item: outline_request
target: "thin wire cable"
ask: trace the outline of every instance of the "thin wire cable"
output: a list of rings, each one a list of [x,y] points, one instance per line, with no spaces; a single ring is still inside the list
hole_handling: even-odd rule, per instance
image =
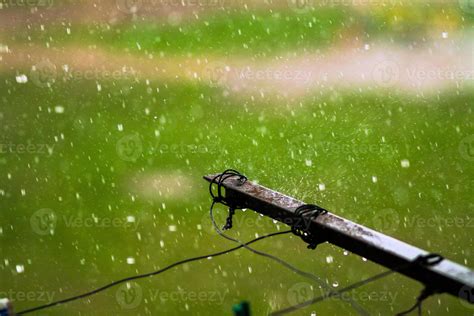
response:
[[[238,243],[246,249],[256,254],[270,259],[278,263],[294,272],[299,275],[306,278],[310,279],[314,281],[322,287],[327,289],[329,293],[331,293],[335,296],[347,302],[351,305],[353,309],[361,315],[370,315],[365,309],[350,298],[345,298],[340,295],[338,290],[336,291],[326,284],[322,279],[315,275],[304,271],[299,269],[287,262],[277,257],[267,253],[265,253],[243,244],[240,240],[234,238],[227,235],[221,231],[216,222],[214,217],[213,212],[214,207],[217,202],[213,201],[210,208],[210,217],[214,227],[218,234],[228,240]]]
[[[156,271],[148,273],[133,276],[118,280],[96,289],[85,293],[61,300],[56,301],[51,303],[28,309],[21,311],[16,313],[16,315],[22,315],[33,312],[49,308],[55,306],[84,298],[98,293],[106,290],[114,286],[134,280],[154,276],[160,274],[170,269],[186,263],[223,255],[235,251],[248,245],[267,238],[279,235],[287,234],[293,232],[290,230],[278,232],[268,234],[254,239],[250,241],[235,247],[222,251],[210,254],[186,259],[176,262]]]
[[[443,257],[437,254],[431,253],[423,256],[420,256],[413,261],[399,266],[391,270],[385,271],[360,281],[354,283],[340,290],[339,293],[344,293],[355,289],[388,276],[396,272],[417,264],[422,264],[431,266],[437,264],[443,260]],[[291,306],[269,314],[269,316],[275,316],[284,315],[290,313],[308,306],[325,300],[333,296],[332,293],[328,293],[301,303],[297,304]],[[436,292],[435,291],[425,288],[421,293],[417,299],[415,305],[406,311],[396,314],[400,316],[408,314],[418,308],[418,315],[421,315],[421,307],[424,300]]]
[[[269,314],[271,316],[278,316],[287,314],[298,310],[308,306],[325,300],[329,298],[334,296],[333,293],[327,293],[322,295],[301,303],[297,304],[291,306]],[[339,290],[340,294],[347,292],[377,280],[388,276],[395,272],[391,270],[390,271],[386,271],[361,281],[355,283]]]

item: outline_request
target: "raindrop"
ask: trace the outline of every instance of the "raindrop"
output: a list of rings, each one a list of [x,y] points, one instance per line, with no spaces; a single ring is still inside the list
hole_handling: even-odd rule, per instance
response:
[[[17,76],[16,77],[16,82],[22,84],[23,84],[28,82],[28,77],[26,75],[22,74]]]
[[[59,105],[57,107],[56,105],[54,109],[55,113],[61,114],[64,113],[64,107]]]
[[[23,273],[25,269],[24,266],[25,265],[16,265],[16,269],[17,273]]]
[[[408,159],[405,159],[401,161],[401,164],[402,168],[408,168],[410,167],[410,163]]]

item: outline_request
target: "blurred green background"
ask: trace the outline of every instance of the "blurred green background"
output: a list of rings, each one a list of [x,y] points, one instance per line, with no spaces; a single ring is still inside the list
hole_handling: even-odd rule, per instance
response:
[[[436,3],[374,2],[369,5],[309,1],[297,6],[290,2],[256,2],[182,3],[150,1],[40,2],[30,5],[14,0],[2,2],[0,13],[0,125],[1,131],[0,172],[0,297],[11,297],[17,311],[93,289],[116,279],[161,268],[180,259],[218,251],[235,246],[213,232],[208,215],[210,200],[203,176],[233,167],[265,186],[324,207],[342,216],[472,267],[474,159],[472,30],[474,11],[468,2]],[[235,253],[178,267],[161,275],[116,288],[85,299],[41,311],[36,315],[230,315],[232,304],[248,299],[255,315],[264,315],[322,293],[318,286],[272,262],[241,249]],[[304,270],[316,274],[336,290],[385,269],[327,243],[310,252],[296,236],[284,235],[254,244],[257,249],[277,255]],[[285,58],[323,56],[323,64],[339,53],[372,50],[387,54],[386,80],[356,80],[358,68],[345,68],[347,83],[318,84],[298,91],[299,82],[281,83],[274,63],[281,62],[294,77],[302,66]],[[422,286],[404,277],[396,275],[353,291],[349,296],[372,315],[394,315],[412,305]],[[403,68],[390,69],[397,55],[409,60],[420,47],[440,58],[419,66],[434,70],[433,87],[404,85]],[[246,241],[270,232],[288,229],[250,211],[238,212],[230,234]],[[431,315],[469,315],[474,308],[449,295],[438,295],[425,301],[423,310]],[[293,315],[357,315],[349,304],[334,299],[297,311]],[[257,69],[267,69],[264,79],[235,77],[230,63],[257,75]],[[439,69],[452,70],[461,63],[460,77],[453,81],[440,75]],[[464,54],[446,55],[438,41],[450,42],[448,48]],[[218,207],[218,220],[224,224],[227,210]],[[338,73],[333,63],[326,71]]]

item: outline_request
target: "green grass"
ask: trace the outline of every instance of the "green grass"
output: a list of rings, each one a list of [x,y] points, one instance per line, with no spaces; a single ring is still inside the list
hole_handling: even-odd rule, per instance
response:
[[[467,248],[474,242],[467,223],[473,205],[472,184],[473,164],[462,157],[458,148],[460,140],[473,133],[472,93],[466,91],[447,93],[437,98],[411,98],[393,93],[335,93],[309,98],[301,104],[276,105],[263,102],[242,103],[223,95],[221,90],[200,85],[153,82],[148,85],[136,82],[131,90],[120,90],[121,82],[103,82],[99,93],[94,82],[72,81],[67,84],[55,83],[51,89],[41,89],[30,83],[19,85],[10,77],[3,77],[1,112],[2,143],[56,145],[52,154],[1,153],[0,201],[2,206],[0,275],[4,288],[16,291],[51,291],[57,299],[76,294],[128,275],[153,270],[183,258],[223,249],[233,245],[197,226],[204,223],[210,200],[202,175],[234,167],[267,186],[310,202],[316,202],[340,215],[380,230],[469,266],[473,259]],[[61,315],[78,311],[88,314],[181,314],[188,308],[195,315],[230,314],[230,306],[242,299],[250,300],[255,314],[262,315],[273,309],[288,306],[294,290],[309,282],[274,264],[241,250],[237,253],[169,271],[159,277],[140,281],[144,300],[132,311],[122,310],[116,299],[116,288],[91,299],[53,308],[43,315]],[[283,236],[262,243],[255,247],[281,256],[303,269],[343,286],[383,269],[352,255],[345,256],[340,249],[327,244],[311,252],[295,237]],[[397,276],[355,291],[354,298],[372,313],[392,314],[412,305],[420,287],[403,277]],[[129,186],[136,176],[175,172],[188,176],[193,188],[184,196],[143,197]],[[271,221],[247,211],[239,214],[236,226],[230,233],[246,240],[277,229]],[[128,215],[136,216],[138,227],[68,227],[65,221],[72,216],[117,219],[123,222]],[[52,209],[59,218],[54,235],[41,236],[34,232],[29,219],[42,208]],[[434,315],[443,315],[448,307],[452,314],[461,314],[467,310],[454,298],[443,295],[427,301],[424,307]],[[126,135],[138,135],[143,149],[135,161],[123,160],[116,149]],[[295,314],[307,316],[312,310],[325,314],[355,314],[348,305],[333,300]],[[465,226],[404,224],[418,218],[460,218]],[[381,300],[364,301],[363,296],[371,292],[397,295],[393,305]],[[175,294],[180,288],[188,299],[158,299],[156,290]],[[164,150],[165,146],[196,146],[209,151]],[[38,300],[16,302],[17,310],[43,303]],[[400,222],[396,227],[383,213],[391,209]],[[190,301],[190,292],[208,295],[207,299]],[[211,301],[210,292],[224,296],[223,302]],[[25,273],[17,275],[14,271],[17,264],[25,264]],[[126,257],[136,257],[136,265],[126,265]],[[64,114],[55,113],[54,107],[59,105],[65,108]],[[400,167],[403,159],[409,159],[410,168]],[[219,220],[224,221],[225,210],[219,209]],[[318,190],[319,183],[326,184],[326,191]],[[177,225],[177,232],[169,231],[169,225]],[[328,255],[335,259],[330,265],[326,262]]]
[[[474,165],[463,157],[460,145],[464,138],[474,134],[472,103],[474,92],[462,87],[425,98],[385,90],[376,92],[338,91],[318,93],[299,102],[270,98],[260,102],[245,96],[227,96],[218,88],[178,81],[162,82],[101,81],[101,92],[94,81],[58,80],[49,88],[35,87],[33,77],[25,84],[17,84],[13,72],[0,75],[0,122],[2,151],[0,155],[0,281],[0,297],[13,297],[17,311],[45,303],[44,297],[20,298],[23,294],[45,292],[59,299],[89,290],[126,276],[154,270],[184,258],[208,253],[235,246],[213,234],[207,215],[210,199],[202,176],[232,167],[268,187],[327,208],[333,212],[471,267],[474,258],[468,247],[473,244],[471,214],[474,206],[472,177]],[[437,5],[371,10],[370,15],[349,9],[327,8],[306,13],[230,11],[174,26],[167,23],[132,22],[115,25],[71,25],[70,36],[64,26],[46,24],[43,32],[34,26],[4,35],[2,44],[31,42],[61,49],[70,43],[82,47],[93,45],[115,51],[145,52],[172,56],[202,54],[269,56],[327,47],[345,39],[415,41],[429,33],[436,21],[455,21],[459,30],[472,26],[472,21],[453,6],[443,11]],[[182,315],[230,315],[232,304],[249,299],[254,315],[262,315],[308,297],[308,281],[275,264],[242,250],[233,254],[180,267],[155,278],[138,281],[144,298],[135,309],[123,309],[119,303],[122,292],[114,288],[91,298],[50,309],[40,315],[86,314],[91,315]],[[311,251],[295,236],[282,236],[256,244],[256,248],[275,254],[341,288],[384,269],[327,243]],[[352,298],[373,314],[391,315],[410,307],[421,289],[419,284],[398,275],[354,291]],[[244,241],[283,228],[251,211],[237,213],[231,233]],[[423,311],[432,315],[460,315],[470,311],[452,296],[440,295],[425,302]],[[331,300],[298,312],[294,315],[356,315],[349,305]],[[153,182],[143,185],[142,178],[164,175],[185,176],[190,187],[175,188],[175,194],[165,193],[173,184],[153,189]],[[37,233],[38,210],[51,209],[57,218],[54,235]],[[52,152],[20,152],[18,144],[39,150],[44,144],[54,148]],[[224,223],[226,210],[219,207],[217,217]],[[16,274],[16,265],[25,265],[25,273]],[[136,226],[126,222],[127,216],[135,216]],[[136,259],[134,266],[126,263],[128,256]],[[55,107],[63,108],[65,113],[56,113]],[[409,169],[400,165],[409,160]],[[321,294],[315,286],[313,295]]]
[[[290,11],[258,11],[250,13],[246,11],[232,10],[209,16],[205,15],[198,20],[184,19],[182,23],[174,25],[162,20],[142,22],[125,22],[112,27],[108,24],[74,25],[46,25],[44,32],[34,27],[15,32],[7,37],[7,41],[18,42],[31,42],[60,48],[66,44],[87,45],[94,45],[110,50],[167,55],[218,54],[227,56],[238,54],[259,57],[272,56],[290,51],[312,50],[325,47],[336,42],[354,41],[357,37],[363,43],[375,40],[409,42],[424,37],[440,27],[445,30],[445,25],[457,24],[459,28],[472,28],[472,19],[462,15],[459,9],[454,6],[410,6],[406,7],[391,7],[383,9],[378,8],[368,13],[344,7],[323,7],[300,14]],[[446,12],[441,18],[439,11]]]

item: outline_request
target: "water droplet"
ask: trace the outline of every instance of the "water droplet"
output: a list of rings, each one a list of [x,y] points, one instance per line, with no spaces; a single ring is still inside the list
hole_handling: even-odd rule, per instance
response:
[[[401,164],[402,168],[408,168],[410,167],[410,163],[408,159],[403,159],[405,160],[401,160]]]
[[[131,257],[128,257],[126,260],[127,264],[128,264],[130,265],[135,264],[135,258]]]
[[[377,183],[378,179],[377,176],[372,176],[372,181],[373,183]]]
[[[9,51],[9,49],[7,45],[0,44],[0,53],[8,53]]]
[[[318,185],[320,191],[324,191],[326,189],[325,184],[322,183]]]
[[[28,77],[26,75],[22,74],[17,76],[16,77],[16,82],[22,84],[23,84],[28,82]]]
[[[57,113],[60,114],[64,113],[64,107],[62,106],[55,106],[54,110],[56,114]]]
[[[326,259],[326,261],[328,264],[333,262],[334,260],[335,259],[331,256],[327,256]]]
[[[172,232],[178,231],[177,230],[177,229],[176,225],[170,225],[169,227],[169,231]]]
[[[117,127],[118,131],[121,131],[119,132],[123,131],[124,127],[123,129],[123,124],[118,124]]]
[[[16,265],[16,269],[17,273],[23,273],[25,269],[24,266],[25,265]]]
[[[332,284],[332,286],[336,288],[337,287],[339,286],[339,283],[336,281],[335,280]]]

